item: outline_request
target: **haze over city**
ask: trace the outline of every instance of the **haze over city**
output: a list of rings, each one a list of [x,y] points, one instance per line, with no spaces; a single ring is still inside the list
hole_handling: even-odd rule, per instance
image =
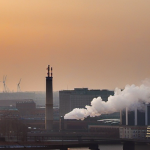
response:
[[[150,21],[149,17],[150,13],[150,1],[122,0],[109,0],[107,1],[103,0],[99,1],[85,0],[80,1],[74,0],[56,0],[29,0],[31,1],[23,0],[2,0],[0,3],[0,46],[0,81],[4,80],[2,76],[7,75],[6,84],[11,91],[16,91],[18,83],[21,77],[22,79],[20,86],[22,91],[45,91],[45,86],[46,68],[49,63],[53,67],[54,85],[54,91],[68,89],[72,89],[75,87],[87,87],[91,89],[109,89],[113,90],[117,87],[124,88],[126,84],[133,84],[140,85],[145,78],[150,78],[150,70],[149,66],[150,62],[150,49],[149,51],[150,43]],[[0,91],[3,91],[3,83],[0,82]]]

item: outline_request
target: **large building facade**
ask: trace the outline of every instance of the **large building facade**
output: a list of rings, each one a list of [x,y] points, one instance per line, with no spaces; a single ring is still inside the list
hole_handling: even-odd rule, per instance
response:
[[[90,105],[92,100],[94,99],[92,98],[96,98],[100,96],[101,96],[104,101],[107,101],[109,96],[112,95],[114,95],[114,91],[104,90],[88,90],[88,88],[76,88],[73,90],[67,90],[59,91],[59,102],[60,116],[64,116],[65,114],[70,112],[71,111],[75,108],[83,108],[87,105]]]

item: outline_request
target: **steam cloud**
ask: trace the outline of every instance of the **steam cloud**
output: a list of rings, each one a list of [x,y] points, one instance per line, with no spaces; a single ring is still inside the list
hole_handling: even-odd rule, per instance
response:
[[[144,109],[145,105],[146,104],[150,103],[150,84],[147,84],[147,81],[140,86],[131,85],[126,85],[125,89],[121,91],[119,88],[116,88],[114,92],[114,96],[109,96],[107,102],[104,101],[103,102],[101,97],[94,98],[91,102],[91,106],[86,105],[85,108],[76,108],[64,116],[65,119],[72,119],[83,120],[87,117],[89,116],[92,117],[99,116],[102,114],[109,114],[115,112],[119,112],[119,111],[124,109],[128,106],[128,110],[135,110],[135,108],[142,111]]]

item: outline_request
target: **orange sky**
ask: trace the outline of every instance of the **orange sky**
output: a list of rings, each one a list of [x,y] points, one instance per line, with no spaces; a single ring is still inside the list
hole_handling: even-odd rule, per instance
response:
[[[87,87],[91,89],[113,89],[116,87],[122,88],[127,84],[134,84],[138,85],[146,78],[150,78],[150,23],[150,1],[146,0],[112,0],[81,0],[83,1],[75,0],[1,0],[0,3],[0,81],[2,81],[3,79],[3,75],[7,75],[7,79],[6,84],[11,91],[16,91],[19,80],[22,77],[21,87],[22,91],[41,91],[45,90],[45,84],[46,68],[48,64],[53,65],[54,81],[54,90],[72,89],[76,87]],[[0,82],[0,92],[3,90],[3,84]]]

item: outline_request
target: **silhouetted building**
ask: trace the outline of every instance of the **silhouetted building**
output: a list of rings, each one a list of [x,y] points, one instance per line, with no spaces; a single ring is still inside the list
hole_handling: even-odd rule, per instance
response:
[[[60,116],[64,116],[65,114],[70,112],[71,111],[75,108],[83,108],[87,105],[90,105],[92,100],[94,99],[92,98],[96,98],[100,96],[101,96],[101,97],[103,101],[107,101],[109,96],[112,95],[114,95],[114,91],[104,90],[88,90],[88,88],[76,88],[73,90],[67,90],[59,91],[59,102]]]

